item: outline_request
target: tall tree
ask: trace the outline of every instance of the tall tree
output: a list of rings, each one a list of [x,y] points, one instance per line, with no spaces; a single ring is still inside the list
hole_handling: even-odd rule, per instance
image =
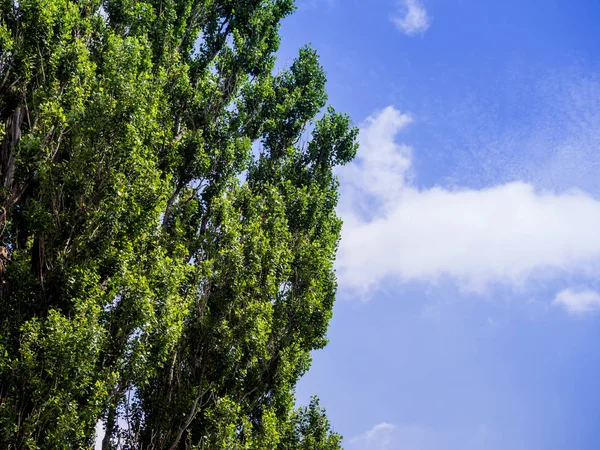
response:
[[[88,448],[94,444],[94,428],[100,420],[105,428],[103,448],[158,449],[338,449],[339,441],[315,402],[306,410],[293,411],[295,383],[310,365],[310,352],[324,345],[336,289],[333,262],[342,224],[335,214],[338,184],[332,169],[354,158],[357,132],[347,116],[326,108],[325,75],[314,50],[304,47],[292,65],[281,73],[273,73],[280,21],[294,10],[293,0],[0,0],[0,411],[0,447],[12,449]]]

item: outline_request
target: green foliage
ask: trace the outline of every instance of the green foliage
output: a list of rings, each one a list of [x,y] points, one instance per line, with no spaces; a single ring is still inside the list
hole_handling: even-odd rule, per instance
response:
[[[315,449],[324,450],[340,450],[341,436],[331,431],[331,427],[324,410],[319,407],[319,402],[317,398],[313,397],[308,407],[300,408],[299,410],[292,413],[282,436],[277,446],[277,450],[311,450]]]
[[[280,21],[293,11],[293,0],[0,0],[0,411],[0,447],[10,449],[75,449],[92,447],[97,421],[105,423],[104,448],[145,449],[338,449],[340,443],[315,399],[308,408],[294,411],[294,386],[310,365],[310,351],[324,347],[336,289],[333,264],[342,224],[335,214],[338,186],[332,167],[349,162],[356,152],[356,133],[347,116],[328,108],[320,120],[315,118],[326,105],[325,76],[315,52],[306,46],[288,70],[273,75]],[[300,142],[308,129],[313,129],[306,145]]]

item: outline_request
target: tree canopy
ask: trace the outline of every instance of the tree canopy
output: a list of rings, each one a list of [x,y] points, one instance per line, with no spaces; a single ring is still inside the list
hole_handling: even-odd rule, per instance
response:
[[[105,430],[103,449],[338,449],[340,442],[315,398],[307,408],[295,409],[294,386],[310,365],[311,351],[323,347],[337,287],[333,264],[342,225],[335,212],[338,185],[333,169],[355,157],[357,132],[347,116],[327,107],[326,78],[315,51],[305,46],[287,69],[274,73],[280,21],[294,11],[293,0],[0,0],[0,447],[10,449],[77,449],[94,447],[96,425],[101,422]]]

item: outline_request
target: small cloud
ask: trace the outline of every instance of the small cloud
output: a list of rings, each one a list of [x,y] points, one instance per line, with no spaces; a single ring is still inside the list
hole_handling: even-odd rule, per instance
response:
[[[570,289],[565,289],[557,294],[553,302],[553,303],[562,307],[571,315],[576,316],[580,316],[600,310],[600,293],[590,290],[576,292]]]
[[[425,32],[429,27],[431,23],[431,19],[423,6],[419,0],[402,0],[400,6],[398,13],[391,19],[397,27],[407,35],[412,36]]]
[[[388,423],[381,423],[374,426],[368,431],[351,439],[350,443],[352,448],[370,450],[368,449],[377,450],[384,450],[388,448],[392,441],[392,434],[396,428],[395,425]]]
[[[105,433],[104,426],[104,422],[101,420],[99,420],[96,425],[95,430],[95,442],[94,449],[97,450],[101,450],[102,448],[102,443]]]
[[[331,7],[335,6],[337,0],[301,0],[297,2],[298,9],[313,9],[324,6],[327,7]]]
[[[486,425],[464,429],[445,430],[412,424],[400,425],[399,426],[389,423],[380,423],[366,432],[351,439],[347,448],[351,450],[456,450],[478,450],[484,448],[490,448],[490,431]]]

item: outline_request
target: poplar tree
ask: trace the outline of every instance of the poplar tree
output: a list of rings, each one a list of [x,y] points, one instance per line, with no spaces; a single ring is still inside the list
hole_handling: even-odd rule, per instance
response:
[[[342,225],[335,212],[338,184],[332,170],[355,157],[357,132],[347,116],[327,107],[324,72],[313,49],[304,46],[288,69],[274,73],[280,21],[294,11],[293,0],[0,0],[0,447],[10,449],[77,449],[94,447],[96,425],[103,424],[102,449],[338,449],[341,443],[315,398],[307,408],[294,409],[295,383],[310,368],[311,352],[324,346],[337,285],[333,265]]]

